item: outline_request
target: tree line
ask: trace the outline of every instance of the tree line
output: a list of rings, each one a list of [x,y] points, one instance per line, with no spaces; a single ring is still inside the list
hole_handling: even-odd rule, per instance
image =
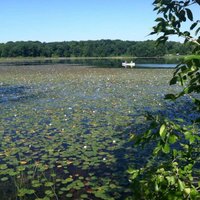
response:
[[[111,40],[97,40],[95,41],[79,41],[57,42],[50,42],[48,43],[36,41],[20,41],[14,42],[0,43],[0,57],[98,57],[121,56],[146,57],[163,56],[167,54],[178,54],[182,55],[191,54],[193,49],[192,45],[188,44],[184,44],[177,42],[170,41],[163,45],[156,46],[156,41],[151,40],[143,41],[133,41]]]

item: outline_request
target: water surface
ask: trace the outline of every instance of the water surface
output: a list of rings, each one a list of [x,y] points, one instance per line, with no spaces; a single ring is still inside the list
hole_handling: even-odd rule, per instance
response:
[[[44,60],[38,60],[40,59],[34,60],[29,59],[25,61],[21,60],[17,62],[1,62],[0,65],[7,65],[5,66],[12,65],[17,66],[24,65],[26,66],[31,65],[46,65],[63,64],[77,66],[89,66],[93,67],[110,68],[121,68],[122,66],[122,62],[126,61],[122,58],[123,59],[108,59],[110,58],[105,59],[101,58],[97,59],[98,58],[83,59],[85,58],[79,59],[73,59],[67,58],[59,59],[48,59],[48,58]],[[173,68],[177,65],[176,64],[180,63],[181,59],[177,58],[173,59],[155,58],[128,58],[126,59],[127,63],[132,61],[136,63],[136,68]]]
[[[178,117],[180,109],[182,115],[187,116],[187,109],[188,103],[177,105],[163,100],[164,94],[177,91],[179,87],[169,87],[168,82],[173,73],[173,69],[144,69],[136,68],[132,69],[116,68],[109,68],[105,62],[105,68],[100,68],[95,63],[87,64],[77,62],[78,65],[64,63],[60,64],[36,65],[0,65],[0,72],[0,146],[0,178],[5,181],[0,184],[0,193],[3,199],[9,198],[14,199],[16,186],[13,177],[24,187],[34,189],[36,194],[41,198],[45,196],[44,192],[52,189],[48,186],[52,184],[60,199],[122,199],[129,195],[127,170],[129,165],[134,164],[138,165],[148,157],[148,149],[139,155],[128,139],[132,133],[139,133],[145,129],[145,119],[144,114],[148,111],[162,114],[172,118]],[[23,172],[24,179],[16,178]],[[34,199],[34,195],[29,194],[28,199]]]

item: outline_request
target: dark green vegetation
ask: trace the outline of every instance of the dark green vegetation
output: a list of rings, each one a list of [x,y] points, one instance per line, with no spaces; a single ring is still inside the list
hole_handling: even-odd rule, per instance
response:
[[[127,70],[123,69],[107,69],[67,66],[62,65],[24,66],[0,66],[0,122],[0,194],[1,200],[16,199],[16,195],[20,199],[53,199],[123,199],[131,194],[129,187],[128,175],[126,171],[131,163],[142,163],[148,154],[148,150],[135,157],[137,151],[128,140],[132,132],[141,132],[144,128],[143,124],[145,111],[157,111],[157,107],[160,106],[160,111],[170,116],[176,115],[177,111],[183,109],[182,105],[176,107],[162,100],[163,94],[168,91],[167,81],[173,70],[157,69],[150,70],[140,69]],[[187,107],[183,104],[185,110],[182,114],[187,117]],[[171,87],[171,92],[177,91],[177,87]]]
[[[168,54],[174,54],[174,55],[178,54],[182,55],[191,54],[192,50],[193,50],[193,46],[189,44],[182,44],[178,42],[168,42],[164,45],[160,45],[159,47],[156,47],[155,42],[150,40],[144,41],[138,42],[140,41],[132,41],[110,40],[98,40],[96,41],[82,41],[78,42],[74,41],[68,42],[59,42],[45,43],[30,41],[25,42],[21,41],[17,42],[8,42],[4,44],[2,42],[0,45],[0,57],[101,57],[122,56],[143,57],[147,57],[162,56]]]
[[[155,10],[161,15],[156,20],[157,24],[153,27],[154,31],[150,34],[155,34],[160,33],[161,36],[157,39],[158,43],[165,43],[170,35],[177,35],[185,38],[185,43],[191,43],[195,45],[193,56],[186,57],[177,67],[170,82],[170,85],[181,85],[182,91],[165,95],[165,99],[172,100],[177,107],[180,100],[183,101],[183,97],[187,97],[191,99],[192,103],[189,107],[187,114],[191,117],[186,119],[184,116],[176,118],[172,118],[168,116],[147,114],[147,119],[150,127],[142,134],[136,134],[132,136],[132,140],[138,145],[147,148],[151,147],[151,156],[147,162],[140,165],[136,165],[129,169],[130,177],[132,184],[133,195],[131,199],[158,200],[188,200],[192,199],[196,200],[200,199],[200,124],[200,99],[199,95],[200,91],[200,41],[200,20],[193,20],[193,14],[189,6],[194,5],[200,8],[200,0],[194,0],[179,1],[171,0],[167,1],[163,0],[154,0]],[[190,29],[185,31],[182,25],[187,20],[191,22]],[[194,31],[194,36],[190,33]],[[184,112],[181,109],[179,113]]]

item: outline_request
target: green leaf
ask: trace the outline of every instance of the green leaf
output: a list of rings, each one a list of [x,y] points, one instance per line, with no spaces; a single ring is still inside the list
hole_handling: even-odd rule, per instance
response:
[[[95,197],[103,199],[109,199],[107,195],[106,195],[104,191],[99,190],[94,193]]]
[[[157,33],[155,31],[151,31],[153,32],[149,33],[149,35],[153,35]]]
[[[197,35],[200,30],[200,26],[195,32],[195,35]]]
[[[189,140],[192,135],[192,132],[188,131],[185,131],[184,134],[186,139]]]
[[[179,77],[175,76],[170,80],[170,85],[173,85],[177,83],[179,79]]]
[[[189,188],[185,188],[184,191],[188,196],[191,192],[191,189]]]
[[[139,170],[134,169],[130,168],[126,171],[130,174],[133,174],[139,171]]]
[[[196,0],[196,1],[200,6],[200,0]]]
[[[177,97],[173,94],[166,94],[165,97],[165,99],[175,100]]]
[[[45,193],[46,195],[50,196],[54,193],[50,190],[46,190]]]
[[[66,184],[73,181],[73,179],[69,177],[70,178],[67,178],[61,182],[64,184]]]
[[[166,21],[162,18],[160,17],[155,20],[157,22],[162,22]]]
[[[173,149],[173,156],[176,157],[178,153],[176,149]]]
[[[190,9],[187,8],[185,9],[188,17],[192,22],[193,20],[193,15]]]
[[[185,183],[183,182],[179,179],[178,178],[178,182],[179,190],[182,191],[185,189]]]
[[[157,41],[158,44],[165,44],[165,43],[168,39],[168,37],[166,36],[162,36],[158,38]],[[160,25],[160,27],[158,31],[159,32],[163,31],[162,30]]]
[[[186,31],[185,32],[184,30],[183,35],[189,37],[190,36],[190,32]]]
[[[158,192],[159,191],[159,187],[157,182],[155,182],[155,191]]]
[[[81,199],[88,199],[88,195],[86,194],[82,194],[81,197]]]
[[[35,193],[35,190],[31,189],[28,189],[27,191],[27,195],[28,193],[30,195]]]
[[[168,182],[169,185],[175,185],[175,177],[173,176],[167,176],[166,178]]]
[[[177,12],[177,14],[179,17],[180,21],[186,22],[184,21],[186,21],[185,12],[184,10],[179,11],[181,12]]]
[[[170,148],[169,144],[165,144],[163,148],[162,146],[162,151],[167,154],[168,153],[170,152]]]
[[[159,152],[162,148],[162,146],[160,145],[156,147],[155,148],[153,152],[153,155],[155,155],[159,153]]]
[[[73,194],[69,193],[66,195],[66,197],[71,198],[73,197]]]
[[[164,124],[160,127],[159,134],[164,141],[166,134],[166,125]]]
[[[6,164],[0,164],[0,170],[4,170],[8,168]]]
[[[177,140],[177,136],[173,135],[170,135],[169,138],[169,142],[170,144],[174,144]]]
[[[190,28],[190,30],[193,30],[196,26],[198,23],[196,22],[192,24]]]
[[[133,180],[137,178],[139,174],[139,170],[135,170],[135,171],[136,172],[132,173],[131,178]]]
[[[32,183],[32,187],[37,188],[41,186],[43,184],[39,183],[39,181],[37,182]]]
[[[8,180],[8,177],[4,177],[0,179],[2,180],[0,181],[4,181],[3,182]]]
[[[54,183],[52,182],[46,182],[45,185],[46,187],[50,187],[54,185]]]
[[[26,168],[24,166],[21,166],[17,167],[17,170],[21,172],[21,171],[25,171]]]
[[[23,188],[22,188],[18,190],[18,196],[21,197],[22,197],[28,194],[30,195],[35,193],[35,191],[31,189]]]

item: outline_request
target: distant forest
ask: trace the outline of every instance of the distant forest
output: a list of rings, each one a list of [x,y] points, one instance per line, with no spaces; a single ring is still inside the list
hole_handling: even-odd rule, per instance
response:
[[[156,46],[156,42],[152,40],[142,41],[133,41],[111,40],[100,40],[92,41],[80,41],[58,42],[50,42],[48,43],[36,41],[22,41],[14,42],[0,43],[0,57],[100,57],[123,56],[144,57],[148,57],[163,56],[169,54],[177,55],[176,54],[182,55],[191,54],[193,47],[188,44],[184,44],[177,42],[168,42],[164,45]]]

